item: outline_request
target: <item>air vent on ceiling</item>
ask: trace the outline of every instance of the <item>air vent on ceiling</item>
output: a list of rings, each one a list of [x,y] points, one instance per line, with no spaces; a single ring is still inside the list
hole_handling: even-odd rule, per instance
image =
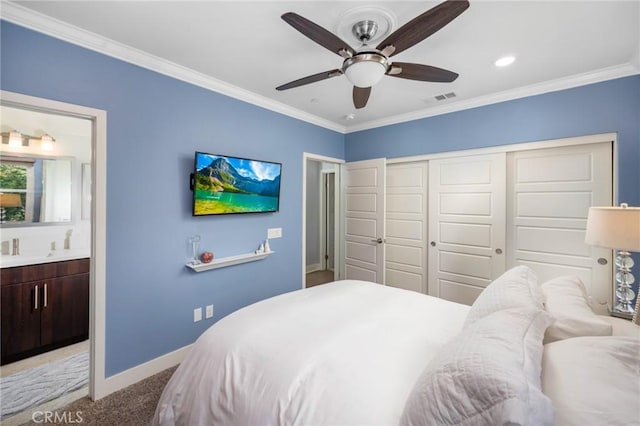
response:
[[[447,99],[453,98],[457,96],[454,92],[450,92],[445,94],[435,96],[435,98],[437,101],[441,101]]]

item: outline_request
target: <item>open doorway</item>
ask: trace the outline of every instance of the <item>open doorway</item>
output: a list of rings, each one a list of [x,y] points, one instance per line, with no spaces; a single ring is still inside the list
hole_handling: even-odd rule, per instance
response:
[[[82,365],[88,379],[79,390],[69,393],[70,387],[53,386],[56,399],[35,408],[25,408],[20,414],[2,419],[2,424],[21,424],[32,420],[31,415],[39,409],[55,410],[88,393],[93,400],[105,396],[104,359],[104,302],[106,219],[106,111],[4,91],[0,91],[2,108],[13,108],[17,114],[2,114],[2,133],[7,132],[7,141],[3,136],[3,157],[20,155],[56,161],[55,167],[42,166],[46,181],[29,197],[29,187],[23,188],[13,186],[9,189],[25,190],[25,194],[14,198],[23,200],[19,208],[30,209],[36,205],[36,196],[42,197],[41,190],[48,194],[39,201],[39,211],[29,215],[33,223],[2,227],[2,251],[3,291],[10,280],[3,280],[8,271],[17,267],[29,267],[37,257],[46,254],[45,266],[51,259],[56,268],[40,267],[39,272],[55,270],[55,275],[64,277],[31,282],[33,292],[27,292],[34,315],[40,313],[40,342],[28,341],[37,347],[8,345],[16,350],[10,353],[5,348],[6,326],[15,323],[5,320],[12,310],[2,310],[3,362],[3,410],[6,404],[5,375],[39,363],[51,374],[50,363],[55,362],[57,367],[66,368],[69,364]],[[88,305],[74,302],[64,309],[52,309],[61,303],[64,295],[89,301]],[[13,133],[14,127],[21,132],[22,144],[9,147],[9,133]],[[67,174],[71,174],[70,193],[68,184],[57,184],[60,176]],[[58,161],[69,159],[71,166],[58,167]],[[67,394],[65,398],[56,398],[61,389]],[[70,203],[70,220],[65,206]],[[20,220],[23,216],[17,215],[13,220]],[[68,189],[58,194],[58,188]],[[8,368],[8,364],[14,364],[14,370]],[[69,268],[57,268],[67,264]],[[42,118],[39,122],[34,114]],[[61,376],[53,372],[52,377]],[[88,333],[86,321],[88,315]]]
[[[340,228],[339,211],[340,201],[339,180],[340,172],[339,167],[342,160],[320,157],[305,153],[304,164],[304,187],[303,264],[303,287],[311,287],[336,280],[340,278],[339,243],[338,245]]]

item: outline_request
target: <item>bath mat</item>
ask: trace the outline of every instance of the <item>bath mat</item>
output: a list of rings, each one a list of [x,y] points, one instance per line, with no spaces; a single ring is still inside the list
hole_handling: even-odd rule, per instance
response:
[[[0,379],[0,390],[1,420],[33,407],[35,407],[88,385],[89,371],[89,352],[84,352],[47,364],[11,375]]]

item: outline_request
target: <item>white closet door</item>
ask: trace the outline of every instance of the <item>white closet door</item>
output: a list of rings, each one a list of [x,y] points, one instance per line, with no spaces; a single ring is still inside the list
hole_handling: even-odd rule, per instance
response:
[[[527,265],[536,271],[540,282],[562,275],[577,275],[584,283],[588,291],[597,302],[611,302],[612,292],[612,267],[611,250],[592,247],[584,243],[587,214],[590,206],[599,205],[612,205],[612,146],[610,142],[516,152],[508,154],[508,232],[511,249],[508,254],[508,265],[513,266],[521,264]]]
[[[388,164],[386,171],[386,240],[385,249],[386,285],[426,293],[427,283],[427,162]]]
[[[345,278],[369,281],[384,284],[384,244],[385,232],[384,228],[385,198],[385,159],[375,159],[366,161],[354,162],[345,164],[344,192],[346,201],[345,216]]]
[[[472,304],[483,289],[494,279],[505,271],[505,171],[506,153],[432,160],[429,164],[429,294],[464,304]]]

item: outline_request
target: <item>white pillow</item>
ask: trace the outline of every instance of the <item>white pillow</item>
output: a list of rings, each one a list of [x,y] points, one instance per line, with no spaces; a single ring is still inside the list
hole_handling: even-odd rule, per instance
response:
[[[556,320],[547,330],[545,337],[545,344],[555,341],[573,337],[586,336],[611,336],[613,330],[611,324],[601,318],[593,312],[589,305],[587,292],[581,280],[575,276],[562,276],[543,283],[541,287],[546,300],[546,310]]]
[[[482,292],[473,304],[465,321],[464,328],[483,317],[500,310],[512,308],[523,308],[542,309],[544,304],[544,297],[541,289],[537,281],[537,277],[532,269],[526,266],[517,266],[507,271],[487,286]]]
[[[640,338],[634,337],[604,336],[590,336],[562,340],[544,346],[542,377],[542,388],[545,394],[551,398],[555,412],[555,423],[562,426],[605,425],[637,425],[640,420]]]
[[[540,382],[544,332],[551,320],[543,310],[519,308],[497,311],[466,327],[461,334],[439,352],[419,377],[407,401],[400,423],[404,425],[551,425],[553,421],[553,412],[550,400],[542,393]]]

